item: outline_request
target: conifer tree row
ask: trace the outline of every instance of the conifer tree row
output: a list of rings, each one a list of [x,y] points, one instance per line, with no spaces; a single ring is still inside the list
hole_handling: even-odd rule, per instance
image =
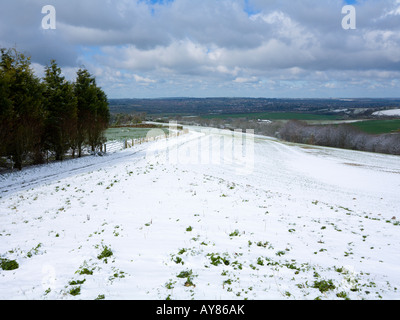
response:
[[[94,77],[85,69],[79,69],[75,83],[66,80],[54,59],[45,69],[45,75],[42,80],[36,76],[31,68],[30,58],[14,49],[1,49],[0,66],[0,161],[9,160],[15,168],[21,169],[24,164],[38,164],[43,163],[51,156],[58,160],[63,160],[67,154],[72,152],[72,156],[82,156],[82,150],[87,146],[93,151],[99,150],[105,141],[104,132],[108,126],[110,117],[107,96],[97,85]]]

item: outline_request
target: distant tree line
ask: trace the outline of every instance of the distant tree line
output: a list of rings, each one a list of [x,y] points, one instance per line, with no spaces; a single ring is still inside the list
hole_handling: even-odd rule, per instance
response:
[[[210,127],[214,128],[232,130],[241,129],[244,133],[247,129],[254,130],[255,134],[275,137],[283,126],[283,122],[279,121],[265,122],[254,120],[250,120],[246,118],[229,118],[225,119],[219,118],[213,118],[191,117],[189,118],[179,117],[174,117],[172,118],[182,124],[198,126]],[[154,121],[163,122],[159,118]],[[167,120],[163,120],[164,122],[168,122]]]
[[[400,155],[400,133],[383,134],[375,135],[366,133],[350,125],[345,124],[335,125],[309,125],[303,121],[293,120],[286,123],[279,131],[279,138],[291,142],[347,149],[396,155]]]
[[[74,83],[67,81],[54,60],[45,69],[44,79],[40,79],[36,76],[31,68],[30,58],[14,49],[1,49],[0,68],[0,159],[9,159],[13,164],[14,168],[21,169],[24,163],[37,164],[45,163],[50,154],[57,160],[63,160],[68,152],[72,151],[72,156],[82,156],[82,150],[87,146],[94,152],[105,142],[104,131],[108,126],[110,117],[107,96],[96,84],[95,78],[85,69],[79,69]]]
[[[144,121],[146,120],[147,113],[145,112],[133,112],[129,114],[123,113],[116,113],[118,114],[113,113],[111,114],[110,123],[112,126],[129,125],[140,124]]]
[[[385,108],[395,109],[400,107],[400,99],[298,99],[250,98],[165,98],[161,99],[110,99],[110,109],[115,113],[147,112],[148,115],[170,114],[183,115],[206,115],[215,114],[217,115],[242,114],[264,112],[298,112],[302,113],[307,112],[321,114],[321,109],[325,110],[323,114],[339,115],[346,119],[358,118],[362,115],[363,118],[368,118],[373,112],[381,110]]]

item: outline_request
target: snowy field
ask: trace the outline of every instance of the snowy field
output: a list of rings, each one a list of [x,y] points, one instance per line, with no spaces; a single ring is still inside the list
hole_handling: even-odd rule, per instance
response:
[[[26,169],[20,172],[0,176],[0,262],[16,261],[18,267],[0,271],[0,299],[133,299],[137,300],[192,299],[253,299],[400,299],[400,157],[284,143],[267,138],[191,127],[190,133],[180,137],[146,144],[102,157],[90,157]]]
[[[393,110],[388,110],[378,111],[374,113],[373,114],[373,115],[380,116],[400,116],[400,109],[391,109]]]

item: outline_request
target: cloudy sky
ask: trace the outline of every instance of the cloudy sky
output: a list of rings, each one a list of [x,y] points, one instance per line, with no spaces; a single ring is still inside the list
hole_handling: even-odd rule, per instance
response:
[[[109,98],[202,97],[293,97],[400,97],[400,0],[173,0],[0,0],[0,47],[14,47],[32,57],[32,66],[39,76],[43,73],[43,67],[52,59],[57,60],[67,78],[73,81],[77,69],[83,66],[96,76],[98,84],[105,90]],[[351,3],[356,8],[356,29],[345,30],[342,26],[342,7]],[[56,30],[42,29],[42,20],[46,15],[41,12],[44,5],[53,5],[56,10]]]

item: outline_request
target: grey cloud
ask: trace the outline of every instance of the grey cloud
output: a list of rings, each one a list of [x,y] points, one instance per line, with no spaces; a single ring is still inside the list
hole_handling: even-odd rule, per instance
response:
[[[166,86],[171,78],[187,81],[208,81],[212,83],[223,82],[227,84],[254,83],[261,79],[275,80],[312,79],[318,74],[325,74],[319,81],[332,81],[326,77],[340,77],[340,81],[345,81],[342,75],[346,73],[355,75],[367,71],[376,71],[376,73],[363,73],[364,77],[382,76],[385,71],[400,72],[400,2],[396,0],[365,0],[357,4],[357,30],[343,30],[341,26],[343,0],[301,0],[248,0],[249,5],[255,10],[250,14],[244,10],[245,0],[203,1],[175,0],[166,4],[149,6],[147,1],[121,0],[75,0],[54,2],[57,12],[57,30],[41,30],[41,7],[52,1],[44,0],[20,0],[10,1],[0,0],[0,46],[16,46],[32,56],[33,61],[43,65],[53,58],[62,65],[74,67],[82,63],[89,65],[95,70],[109,70],[100,74],[105,84],[121,70],[132,75],[122,79],[127,82],[137,79],[150,83],[153,78],[159,80],[156,84]],[[82,55],[82,47],[96,47],[95,52],[104,54]]]
[[[76,64],[78,55],[75,49],[71,44],[67,42],[62,33],[57,30],[42,30],[41,23],[44,16],[41,12],[43,7],[49,1],[29,1],[17,0],[15,1],[2,1],[0,13],[0,46],[7,47],[15,47],[19,50],[31,56],[33,61],[42,64],[48,64],[51,59],[57,59],[60,64],[67,66],[72,66]]]

